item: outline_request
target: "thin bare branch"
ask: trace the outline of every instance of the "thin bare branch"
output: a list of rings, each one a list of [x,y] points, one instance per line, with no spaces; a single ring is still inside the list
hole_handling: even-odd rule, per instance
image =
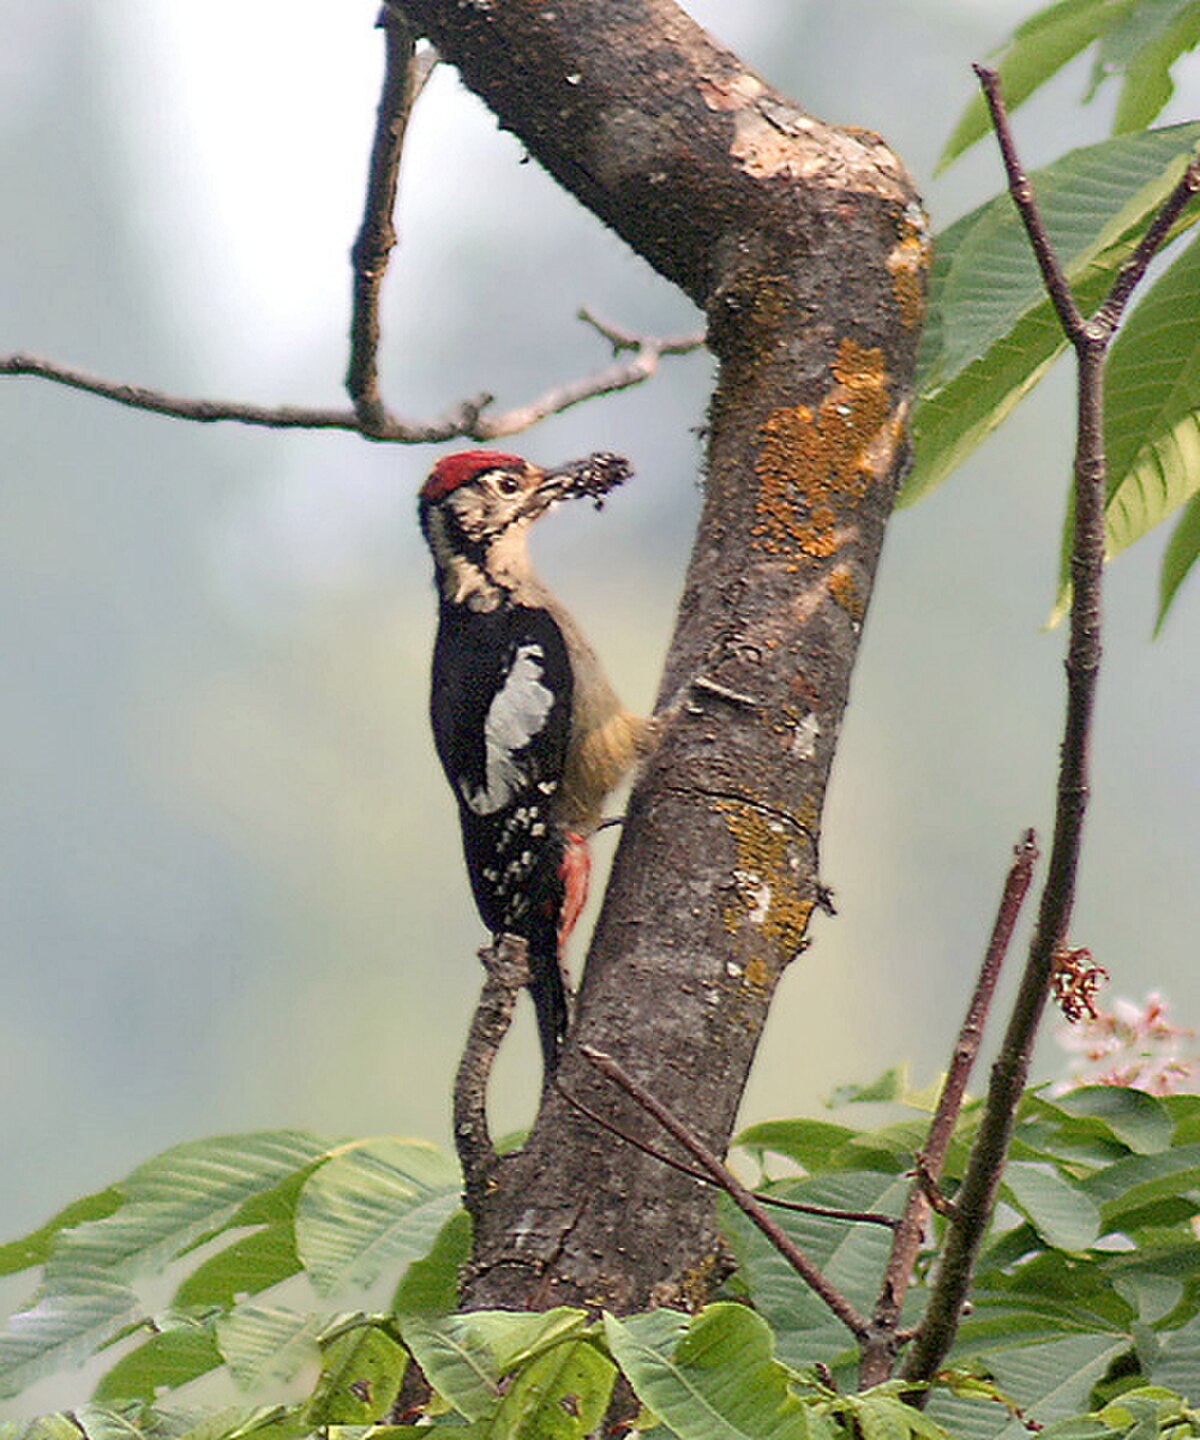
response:
[[[379,302],[390,254],[398,238],[393,220],[400,162],[408,123],[417,94],[416,41],[408,22],[396,11],[384,5],[377,22],[385,37],[385,67],[370,160],[362,224],[350,254],[353,268],[353,301],[346,387],[363,428],[371,431],[386,425],[387,415],[378,388]]]
[[[580,1052],[591,1065],[620,1088],[667,1131],[697,1162],[704,1171],[732,1200],[843,1324],[861,1341],[869,1332],[869,1322],[787,1235],[761,1203],[701,1141],[612,1057],[592,1046],[580,1045]]]
[[[1124,306],[1193,190],[1189,174],[1167,200],[1110,293],[1111,314],[1106,320],[1082,320],[1048,240],[1045,225],[1018,161],[997,74],[977,67],[993,118],[1011,192],[1021,214],[1062,327],[1078,358],[1077,431],[1074,471],[1075,527],[1071,562],[1072,594],[1068,647],[1066,711],[1058,777],[1054,832],[1037,921],[1025,969],[1002,1044],[938,1269],[938,1278],[902,1371],[904,1378],[924,1382],[941,1366],[957,1332],[979,1249],[994,1209],[1039,1026],[1060,957],[1070,949],[1068,942],[1089,793],[1090,741],[1100,663],[1106,469],[1103,422],[1104,362]],[[924,1403],[917,1393],[911,1403]]]
[[[1000,75],[994,70],[976,63],[973,68],[980,83],[988,106],[1004,165],[1009,191],[1024,224],[1047,291],[1065,335],[1074,342],[1084,332],[1086,321],[1079,309],[1068,281],[1057,259],[1032,189],[1018,156],[1002,93]]]
[[[1029,888],[1038,854],[1035,834],[1031,828],[1015,848],[1014,859],[1007,876],[991,937],[964,1020],[960,1029],[924,1147],[916,1163],[916,1173],[897,1229],[873,1318],[873,1335],[863,1350],[860,1367],[861,1389],[889,1379],[900,1345],[897,1327],[926,1223],[981,1041],[985,1024],[1019,913]]]
[[[201,423],[227,421],[274,429],[333,429],[357,433],[376,441],[405,444],[438,443],[457,438],[485,441],[519,433],[542,420],[585,401],[641,384],[656,372],[660,354],[682,352],[659,348],[678,343],[646,337],[633,361],[608,366],[593,375],[552,388],[530,403],[507,411],[488,413],[494,397],[486,393],[463,401],[442,416],[429,421],[406,420],[386,411],[382,424],[367,426],[353,408],[266,406],[226,400],[192,398],[110,379],[26,353],[0,355],[0,375],[39,377],[139,410]]]
[[[650,1157],[702,1184],[722,1188],[711,1176],[682,1162],[664,1151],[629,1132],[605,1117],[571,1094],[556,1079],[555,1086],[570,1106],[593,1123]],[[897,1218],[874,1212],[861,1212],[814,1205],[753,1191],[757,1200],[765,1206],[838,1221],[879,1225],[894,1230],[899,1222]]]
[[[612,345],[614,355],[629,350],[640,350],[648,344],[646,337],[602,318],[587,307],[581,307],[577,312],[577,318],[595,330]],[[670,338],[662,338],[653,342],[659,356],[691,353],[705,345],[704,333],[693,333]]]
[[[1143,277],[1151,261],[1169,237],[1171,229],[1189,203],[1200,191],[1200,155],[1191,160],[1179,182],[1162,206],[1144,237],[1118,274],[1108,295],[1096,312],[1092,322],[1102,326],[1111,333],[1118,325],[1128,301]]]
[[[497,1051],[509,1029],[518,994],[529,984],[528,946],[526,940],[507,934],[500,936],[496,944],[479,952],[487,973],[456,1076],[453,1101],[454,1138],[464,1177],[465,1203],[471,1211],[485,1192],[497,1160],[487,1121],[486,1102],[487,1085]]]

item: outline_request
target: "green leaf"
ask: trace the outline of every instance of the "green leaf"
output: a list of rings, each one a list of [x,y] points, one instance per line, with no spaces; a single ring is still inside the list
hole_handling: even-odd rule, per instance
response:
[[[836,1088],[827,1103],[833,1108],[852,1103],[867,1103],[883,1101],[902,1101],[909,1090],[909,1074],[907,1065],[901,1065],[887,1070],[868,1085],[846,1085]]]
[[[616,1374],[614,1364],[589,1341],[577,1340],[558,1344],[524,1365],[505,1394],[493,1418],[493,1432],[498,1440],[578,1440],[597,1431],[606,1413]]]
[[[217,1342],[235,1382],[243,1389],[251,1389],[269,1383],[279,1384],[289,1381],[306,1365],[316,1369],[320,1359],[318,1338],[328,1323],[328,1317],[305,1314],[278,1307],[248,1305],[241,1305],[217,1322]]]
[[[1200,240],[1191,244],[1142,299],[1115,340],[1106,368],[1105,440],[1108,464],[1108,494],[1106,504],[1106,558],[1113,558],[1200,490]]]
[[[1169,101],[1174,91],[1170,71],[1183,52],[1194,48],[1200,39],[1200,12],[1192,0],[1144,0],[1128,17],[1143,27],[1135,37],[1136,51],[1127,55],[1121,67],[1125,72],[1113,126],[1115,133],[1143,129],[1153,121]]]
[[[325,1295],[352,1285],[369,1287],[385,1270],[397,1270],[428,1253],[443,1224],[459,1206],[461,1182],[457,1169],[435,1146],[419,1141],[383,1138],[363,1142],[328,1161],[307,1183],[298,1201],[295,1226],[297,1249],[317,1291]]]
[[[0,1396],[13,1395],[37,1378],[65,1365],[77,1363],[112,1338],[141,1314],[137,1296],[127,1287],[102,1274],[80,1273],[51,1291],[44,1291],[30,1306],[10,1316],[0,1336]]]
[[[1131,1150],[1145,1155],[1164,1151],[1171,1144],[1173,1123],[1163,1103],[1157,1098],[1139,1090],[1117,1086],[1096,1085],[1078,1088],[1058,1097],[1052,1102],[1042,1102],[1052,1111],[1084,1123],[1086,1128],[1098,1128],[1114,1137]]]
[[[1156,1384],[1168,1387],[1186,1398],[1194,1405],[1200,1405],[1200,1316],[1196,1316],[1181,1328],[1162,1337],[1158,1354],[1149,1376]]]
[[[493,1415],[501,1397],[501,1379],[514,1368],[564,1340],[576,1338],[588,1322],[585,1312],[560,1307],[545,1313],[476,1312],[442,1317],[408,1316],[400,1317],[401,1336],[434,1388],[470,1420],[481,1420]]]
[[[225,1137],[177,1146],[137,1168],[120,1186],[127,1202],[112,1216],[63,1232],[54,1245],[47,1264],[46,1285],[56,1289],[61,1279],[76,1273],[105,1271],[120,1278],[164,1266],[195,1242],[216,1233],[230,1224],[246,1202],[284,1183],[319,1160],[327,1150],[325,1143],[301,1131],[281,1131]]]
[[[1083,1188],[1100,1206],[1103,1223],[1110,1229],[1115,1229],[1139,1211],[1165,1197],[1186,1196],[1189,1192],[1200,1189],[1200,1142],[1177,1146],[1160,1154],[1130,1157],[1111,1166],[1084,1181]]]
[[[1200,496],[1194,496],[1187,504],[1172,533],[1165,551],[1160,574],[1159,609],[1155,627],[1155,636],[1160,632],[1168,612],[1183,581],[1190,572],[1200,552]]]
[[[756,1310],[767,1320],[776,1334],[781,1358],[790,1364],[836,1361],[852,1343],[844,1327],[796,1275],[789,1264],[743,1215],[724,1202],[720,1208],[721,1224],[739,1262],[739,1275]],[[851,1302],[867,1311],[872,1306],[891,1243],[891,1232],[883,1227],[780,1211],[773,1216],[789,1236]],[[907,1181],[888,1174],[846,1172],[773,1185],[766,1193],[814,1205],[866,1212],[895,1213],[907,1191]]]
[[[1112,22],[1115,7],[1107,0],[1065,0],[1039,12],[1019,26],[995,65],[1002,79],[1008,112],[1013,113],[1032,93],[1093,42]],[[951,136],[937,165],[941,170],[991,129],[987,108],[981,94],[974,94]],[[1119,10],[1129,9],[1126,2]]]
[[[159,1321],[160,1331],[125,1355],[102,1377],[94,1392],[94,1399],[101,1402],[137,1400],[152,1402],[159,1390],[177,1388],[223,1364],[215,1333],[215,1316],[208,1319],[176,1314]]]
[[[464,1209],[458,1209],[443,1226],[427,1256],[412,1261],[398,1284],[390,1310],[399,1315],[444,1315],[454,1310],[458,1304],[460,1271],[470,1257],[472,1234],[472,1219]]]
[[[1096,1203],[1049,1165],[1011,1161],[1004,1171],[1004,1189],[1017,1210],[1028,1218],[1049,1245],[1068,1251],[1084,1250],[1093,1244],[1100,1232],[1100,1216]]]
[[[122,1204],[122,1192],[119,1186],[112,1186],[72,1202],[41,1227],[22,1238],[0,1246],[0,1276],[6,1276],[45,1263],[48,1257],[53,1243],[59,1233],[85,1222],[102,1219],[113,1213]]]
[[[798,1118],[798,1119],[761,1122],[742,1131],[733,1143],[752,1151],[780,1154],[809,1170],[821,1170],[832,1155],[858,1133],[847,1127],[831,1123]]]
[[[954,224],[937,239],[930,288],[930,322],[923,335],[919,360],[920,395],[913,422],[915,464],[901,495],[906,504],[934,489],[1007,414],[1044,372],[1064,344],[1017,213],[1005,192]],[[1072,152],[1033,177],[1049,230],[1082,309],[1091,312],[1138,241],[1148,219],[1172,188],[1200,137],[1200,125],[1191,124],[1118,138]]]
[[[1028,1418],[1045,1425],[1087,1411],[1091,1390],[1115,1359],[1130,1348],[1130,1337],[1105,1333],[1072,1335],[1032,1344],[1016,1344],[984,1354],[983,1360],[1001,1390],[1012,1398]],[[934,1392],[926,1412],[963,1440],[1029,1440],[1025,1423],[994,1406],[988,1408]]]
[[[675,1346],[663,1346],[661,1329],[641,1323],[651,1317],[633,1316],[621,1321],[606,1313],[605,1331],[612,1353],[640,1399],[679,1436],[692,1440],[810,1440],[816,1418],[790,1388],[790,1372],[774,1358],[774,1340],[764,1321],[743,1306],[724,1303],[709,1306],[694,1318]]]
[[[305,1409],[305,1419],[310,1428],[331,1425],[370,1425],[389,1413],[399,1393],[408,1362],[407,1351],[379,1325],[367,1323],[343,1332],[323,1347],[321,1375],[313,1394]]]
[[[239,1298],[266,1290],[299,1272],[302,1267],[295,1246],[293,1225],[289,1209],[287,1216],[235,1241],[208,1259],[182,1281],[173,1298],[172,1305],[178,1309],[214,1306],[229,1310]]]

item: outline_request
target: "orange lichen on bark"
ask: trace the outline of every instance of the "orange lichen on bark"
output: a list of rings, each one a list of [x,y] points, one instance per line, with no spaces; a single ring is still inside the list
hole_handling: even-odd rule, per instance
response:
[[[848,338],[841,342],[833,368],[835,383],[815,414],[809,405],[782,408],[772,413],[760,428],[762,443],[756,463],[760,486],[754,535],[765,549],[781,554],[800,552],[814,559],[828,558],[838,550],[850,531],[838,517],[843,501],[859,499],[877,476],[873,456],[878,453],[878,436],[889,423],[891,412],[883,350],[865,347]]]
[[[833,567],[828,576],[828,585],[829,591],[836,603],[854,620],[862,620],[865,609],[864,600],[860,593],[850,566],[839,564]]]
[[[743,801],[722,800],[717,803],[735,844],[736,860],[734,879],[739,904],[727,907],[724,918],[729,933],[738,933],[747,923],[756,928],[784,962],[800,951],[814,902],[800,891],[799,878],[801,872],[794,839],[785,823]],[[748,960],[743,977],[746,983],[765,984],[770,980],[771,967],[762,955],[752,971]]]
[[[900,323],[911,331],[925,319],[925,279],[928,274],[932,249],[922,213],[918,212],[916,219],[906,216],[900,228],[900,237],[887,259],[887,272],[892,278],[892,291],[900,311]]]

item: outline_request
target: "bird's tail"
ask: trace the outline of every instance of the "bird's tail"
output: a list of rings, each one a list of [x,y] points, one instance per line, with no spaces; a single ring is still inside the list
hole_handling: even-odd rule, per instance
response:
[[[562,1041],[568,1028],[569,1012],[567,994],[557,950],[549,954],[535,953],[530,956],[531,981],[528,988],[534,1004],[544,1064],[544,1082],[549,1082],[556,1070]]]

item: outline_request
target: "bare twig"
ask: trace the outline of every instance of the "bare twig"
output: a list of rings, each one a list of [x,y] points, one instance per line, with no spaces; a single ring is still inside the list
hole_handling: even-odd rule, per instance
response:
[[[52,361],[23,353],[0,356],[0,374],[31,376],[49,380],[135,409],[202,423],[228,421],[275,429],[333,429],[358,433],[372,440],[406,444],[438,443],[460,437],[483,442],[518,433],[581,402],[640,384],[657,370],[658,342],[648,337],[635,361],[611,365],[591,376],[554,387],[525,406],[485,415],[494,398],[486,393],[463,401],[441,417],[428,421],[406,420],[387,412],[383,424],[368,428],[352,408],[255,405],[236,401],[192,398],[109,379]]]
[[[846,1327],[861,1341],[868,1333],[869,1322],[800,1249],[767,1211],[760,1202],[704,1144],[611,1056],[591,1046],[580,1045],[580,1052],[590,1064],[614,1083],[660,1124],[696,1161],[704,1172],[721,1188]]]
[[[387,414],[378,389],[379,301],[390,253],[398,238],[393,219],[400,161],[408,123],[418,92],[419,71],[417,67],[415,36],[403,16],[385,5],[377,22],[385,37],[385,67],[370,160],[363,218],[351,255],[353,270],[353,301],[346,387],[363,428],[369,431],[387,425]]]
[[[577,318],[595,330],[611,344],[614,356],[628,350],[640,351],[647,346],[647,337],[599,317],[595,312],[586,307],[581,307],[577,312]],[[704,333],[692,333],[686,335],[658,339],[651,342],[659,355],[674,355],[691,353],[705,345]]]
[[[991,1080],[989,1091],[939,1265],[937,1281],[902,1371],[905,1380],[926,1381],[941,1365],[955,1337],[980,1246],[995,1205],[1038,1028],[1049,995],[1057,959],[1067,948],[1089,790],[1090,733],[1101,655],[1101,600],[1104,552],[1105,460],[1103,433],[1103,366],[1123,308],[1197,183],[1192,166],[1163,206],[1092,320],[1083,320],[1047,235],[1032,190],[1020,167],[996,73],[976,66],[1000,144],[1008,182],[1063,329],[1078,357],[1077,432],[1074,468],[1075,519],[1065,721],[1060,756],[1054,832],[1037,922],[1023,976]],[[911,1403],[924,1403],[916,1393]]]
[[[506,933],[492,946],[479,952],[486,971],[485,982],[473,1017],[454,1085],[453,1116],[455,1143],[464,1175],[465,1203],[472,1212],[485,1191],[497,1158],[487,1122],[486,1103],[487,1084],[497,1051],[510,1026],[517,995],[529,984],[528,946],[526,940]]]
[[[927,1220],[969,1080],[982,1039],[983,1030],[1019,913],[1030,885],[1038,854],[1034,830],[1027,830],[1015,849],[1014,859],[1007,876],[991,937],[955,1047],[924,1147],[916,1162],[916,1173],[896,1232],[873,1317],[873,1334],[861,1353],[860,1386],[866,1388],[888,1379],[899,1350],[898,1323]]]
[[[405,420],[386,410],[366,425],[360,414],[348,408],[255,405],[235,401],[191,398],[110,379],[32,355],[20,353],[0,355],[0,375],[25,375],[49,380],[136,409],[202,423],[228,421],[275,429],[334,429],[359,433],[372,440],[406,444],[436,443],[460,437],[483,442],[522,432],[544,419],[585,401],[641,384],[656,372],[661,355],[684,353],[681,340],[642,337],[635,359],[610,365],[594,374],[553,387],[526,405],[486,415],[495,398],[486,393],[463,401],[441,417],[428,421]],[[704,341],[695,336],[688,349],[698,348]]]
[[[556,1080],[556,1088],[570,1106],[585,1117],[611,1134],[650,1157],[702,1184],[722,1188],[709,1174],[687,1165],[664,1151],[627,1131],[587,1105],[569,1092]],[[757,1200],[765,1206],[838,1221],[879,1225],[894,1230],[899,1222],[897,1218],[874,1212],[853,1211],[815,1205],[753,1191]]]

